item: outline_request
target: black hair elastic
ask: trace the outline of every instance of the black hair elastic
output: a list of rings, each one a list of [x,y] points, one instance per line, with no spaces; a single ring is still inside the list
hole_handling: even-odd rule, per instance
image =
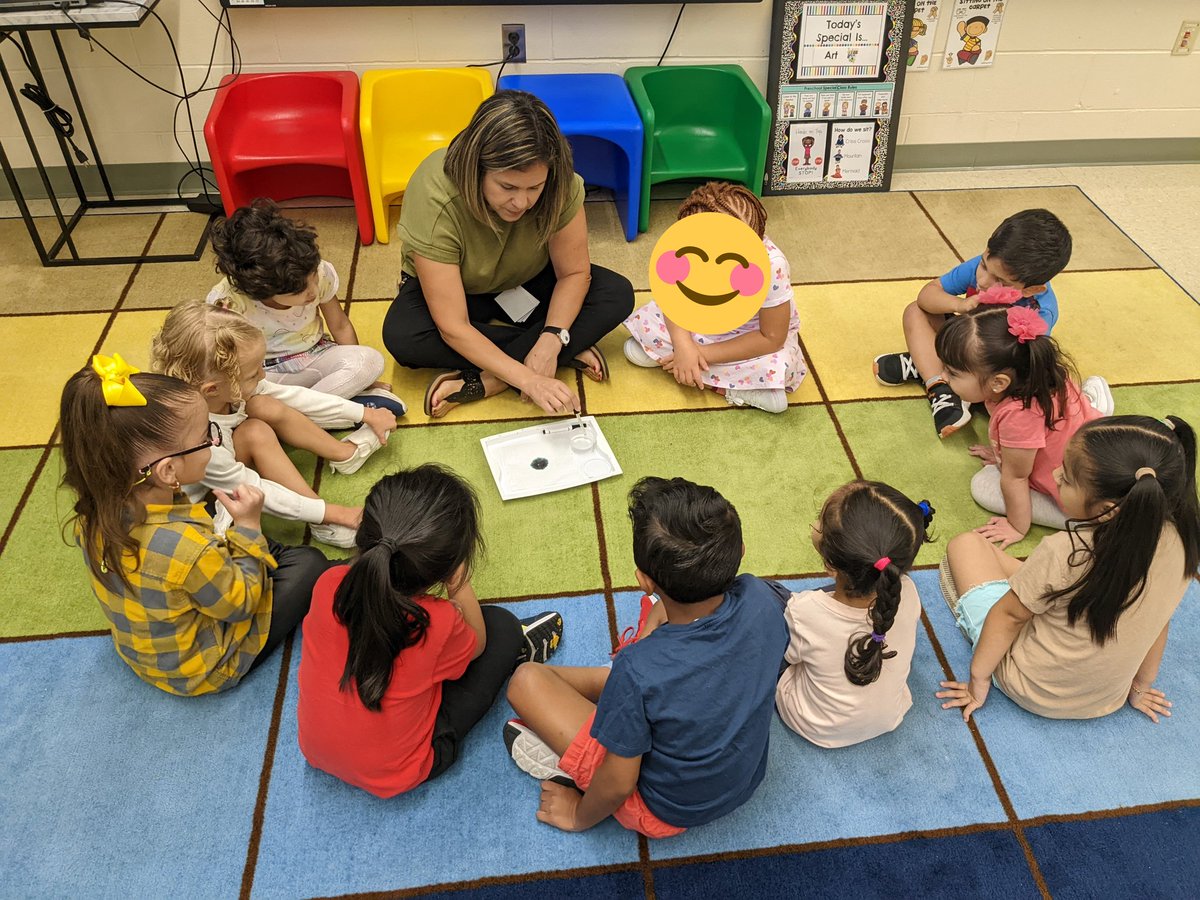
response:
[[[936,510],[932,506],[928,500],[922,500],[917,505],[922,513],[924,528],[928,530],[933,520]]]

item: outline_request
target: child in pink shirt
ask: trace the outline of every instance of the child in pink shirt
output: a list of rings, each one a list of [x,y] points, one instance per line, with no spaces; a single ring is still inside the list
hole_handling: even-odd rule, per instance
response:
[[[945,364],[949,386],[969,403],[984,402],[990,414],[989,446],[972,445],[970,453],[983,461],[984,467],[972,480],[972,496],[979,505],[998,514],[976,531],[1002,549],[1024,538],[1032,523],[1063,530],[1066,522],[1053,472],[1062,465],[1065,446],[1084,423],[1113,412],[1113,399],[1106,382],[1095,375],[1078,386],[1069,360],[1048,333],[1046,322],[1033,310],[1016,306],[990,308],[954,318],[937,334],[936,351]]]

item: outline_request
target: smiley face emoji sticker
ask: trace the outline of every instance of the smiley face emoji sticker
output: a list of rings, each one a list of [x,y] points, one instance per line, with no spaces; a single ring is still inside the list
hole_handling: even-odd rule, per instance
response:
[[[704,334],[722,334],[744,325],[760,310],[769,289],[769,257],[764,243],[749,226],[736,217],[720,213],[704,212],[684,217],[670,226],[654,246],[649,267],[649,282],[652,296],[669,319],[690,332]]]

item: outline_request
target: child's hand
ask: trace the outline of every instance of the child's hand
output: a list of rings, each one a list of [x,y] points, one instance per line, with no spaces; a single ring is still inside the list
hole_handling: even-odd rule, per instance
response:
[[[575,817],[582,795],[576,790],[551,781],[544,781],[541,785],[542,790],[539,808],[535,817],[542,822],[568,832],[581,830],[575,825]]]
[[[978,307],[980,303],[980,294],[977,294],[967,297],[958,298],[961,305],[960,313],[969,313]]]
[[[990,542],[994,543],[1002,550],[1024,538],[1025,534],[1014,528],[1004,516],[993,516],[985,525],[974,529],[975,533],[981,534]]]
[[[265,498],[263,491],[255,486],[243,484],[230,493],[216,488],[214,493],[218,501],[229,513],[235,525],[261,531],[261,515]]]
[[[663,369],[673,374],[679,384],[704,389],[703,373],[710,369],[700,350],[693,340],[680,341],[669,361],[663,360],[662,365]]]
[[[946,701],[941,704],[943,709],[962,707],[963,722],[969,721],[971,714],[984,705],[990,689],[990,679],[972,679],[970,683],[942,681],[939,685],[946,690],[936,692],[935,696]]]
[[[1153,688],[1147,688],[1141,691],[1131,685],[1128,700],[1129,705],[1143,713],[1157,725],[1159,716],[1171,717],[1170,707],[1174,704],[1167,700],[1163,692]]]
[[[373,407],[364,407],[363,423],[369,425],[376,434],[382,444],[387,445],[389,433],[397,427],[396,416],[386,409]]]
[[[999,459],[993,447],[989,445],[972,445],[969,450],[971,456],[981,459],[984,465],[998,465]]]

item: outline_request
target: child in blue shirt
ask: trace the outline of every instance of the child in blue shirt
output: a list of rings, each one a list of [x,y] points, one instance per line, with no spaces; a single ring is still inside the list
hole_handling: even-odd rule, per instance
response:
[[[510,679],[508,698],[519,717],[505,725],[505,741],[518,767],[544,781],[537,819],[567,831],[583,831],[612,815],[625,827],[650,837],[667,837],[725,815],[748,800],[764,776],[776,681],[789,637],[779,596],[767,583],[751,575],[737,575],[744,549],[738,512],[716,490],[680,479],[644,478],[631,491],[630,502],[637,581],[646,594],[660,597],[654,606],[645,605],[637,640],[620,650],[610,669],[523,664]]]
[[[945,275],[926,284],[904,311],[903,324],[908,352],[884,354],[875,358],[874,371],[878,382],[894,387],[910,382],[924,384],[939,437],[944,438],[966,425],[972,416],[968,405],[948,386],[943,366],[934,349],[935,336],[950,316],[969,313],[982,302],[1010,302],[1035,309],[1052,330],[1058,318],[1057,298],[1048,282],[1068,264],[1072,249],[1071,235],[1057,216],[1043,208],[1020,211],[1004,220],[988,239],[986,252],[957,266]]]

